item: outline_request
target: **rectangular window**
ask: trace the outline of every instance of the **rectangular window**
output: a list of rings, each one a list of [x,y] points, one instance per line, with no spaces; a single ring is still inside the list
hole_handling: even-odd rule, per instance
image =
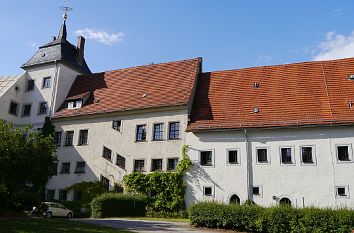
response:
[[[61,174],[70,174],[70,163],[62,163]]]
[[[58,145],[58,147],[61,146],[61,140],[62,132],[55,132],[54,137],[54,141],[57,147]]]
[[[39,107],[38,114],[40,115],[42,114],[46,114],[48,109],[48,107],[47,102],[41,102],[39,103]]]
[[[73,146],[73,141],[74,131],[67,131],[66,133],[65,142],[65,146]]]
[[[179,133],[180,129],[179,131],[180,123],[178,122],[171,122],[169,125],[169,138],[170,140],[179,139]]]
[[[27,104],[23,105],[23,111],[22,115],[23,117],[30,116],[31,110],[31,104]]]
[[[52,166],[53,169],[52,174],[53,176],[57,176],[58,164],[56,161],[54,164],[53,162],[53,168]]]
[[[111,161],[111,156],[112,152],[109,148],[105,147],[103,147],[103,152],[102,157],[110,161]]]
[[[145,161],[143,160],[134,160],[134,171],[145,171]]]
[[[257,162],[260,163],[268,163],[267,153],[267,149],[265,148],[261,148],[257,149]]]
[[[109,190],[110,183],[109,179],[101,175],[101,181],[106,190]]]
[[[79,145],[87,145],[88,143],[88,130],[80,130],[79,135]]]
[[[34,86],[35,82],[34,80],[27,80],[26,92],[27,91],[33,91],[34,90]]]
[[[49,88],[51,85],[51,78],[50,77],[47,77],[43,78],[43,81],[42,88]]]
[[[74,190],[74,194],[73,201],[81,201],[82,197],[82,192],[80,191]]]
[[[162,169],[162,159],[152,159],[151,171],[161,171]]]
[[[46,200],[49,201],[53,201],[55,196],[55,190],[51,189],[47,189],[49,190],[46,190]]]
[[[236,150],[229,150],[228,153],[228,163],[231,164],[238,164],[238,151]]]
[[[126,159],[122,156],[118,154],[117,155],[116,165],[121,168],[125,170],[126,163]]]
[[[256,186],[254,186],[253,189],[253,195],[260,195],[260,187]]]
[[[85,173],[85,165],[86,165],[84,161],[80,162],[77,162],[76,167],[75,173]]]
[[[203,191],[204,196],[212,196],[213,194],[213,192],[212,187],[205,187],[204,186]]]
[[[72,109],[81,108],[82,106],[82,99],[77,99],[79,100],[71,100],[67,102],[67,109]]]
[[[314,163],[313,156],[313,147],[309,147],[306,146],[302,147],[301,148],[301,158],[303,163],[306,164],[312,164]]]
[[[146,125],[137,125],[136,137],[136,141],[145,141],[146,139]]]
[[[59,190],[59,200],[62,201],[66,201],[67,199],[67,191],[65,190]]]
[[[281,148],[281,163],[284,164],[291,164],[292,162],[292,148]]]
[[[175,171],[178,163],[178,158],[170,158],[168,159],[167,170],[173,171],[174,169]]]
[[[163,125],[165,124],[161,123],[157,123],[159,124],[154,124],[153,140],[162,140],[164,139],[163,136],[164,138],[163,133],[164,128]]]
[[[352,161],[350,160],[349,151],[349,146],[345,145],[340,145],[342,146],[337,146],[337,157],[339,161]]]
[[[121,130],[121,121],[119,120],[115,121],[113,121],[112,124],[112,128],[120,132]]]
[[[339,198],[349,198],[349,195],[348,186],[336,186],[336,197]]]
[[[18,104],[12,101],[11,100],[9,111],[10,114],[17,116],[18,112]]]
[[[212,151],[204,151],[200,152],[200,164],[203,166],[211,166],[213,165],[212,160]]]

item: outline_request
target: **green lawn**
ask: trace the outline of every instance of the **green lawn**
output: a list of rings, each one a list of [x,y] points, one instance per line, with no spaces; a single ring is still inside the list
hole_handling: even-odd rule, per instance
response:
[[[13,233],[37,233],[41,232],[50,233],[57,233],[55,232],[64,233],[68,232],[73,233],[128,233],[132,231],[130,231],[113,229],[113,228],[98,226],[80,222],[67,220],[68,219],[35,219],[25,218],[27,219],[15,220],[0,220],[0,232]]]

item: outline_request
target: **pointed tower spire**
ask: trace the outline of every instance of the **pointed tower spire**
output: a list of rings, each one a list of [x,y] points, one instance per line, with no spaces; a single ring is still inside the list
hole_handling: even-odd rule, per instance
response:
[[[60,9],[64,11],[63,18],[63,23],[59,32],[59,34],[58,38],[61,39],[65,39],[66,41],[67,36],[66,23],[67,17],[68,19],[67,12],[72,10],[72,8],[67,6],[62,6],[64,7],[60,7],[62,8]]]

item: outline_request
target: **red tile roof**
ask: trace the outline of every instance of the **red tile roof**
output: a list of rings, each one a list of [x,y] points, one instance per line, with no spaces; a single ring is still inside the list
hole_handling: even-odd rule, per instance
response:
[[[159,107],[188,105],[192,99],[192,95],[200,68],[201,62],[201,58],[172,62],[148,65],[110,71],[88,75],[78,76],[72,86],[67,98],[68,100],[85,94],[91,92],[91,96],[83,107],[78,109],[66,109],[62,107],[59,111],[55,113],[54,118],[60,118],[81,115],[85,115],[140,109]]]
[[[343,124],[354,123],[354,80],[348,80],[348,76],[354,73],[354,58],[315,62],[308,62],[273,66],[269,66],[204,73],[199,78],[191,115],[191,120],[187,130],[194,131],[225,129],[294,126]],[[259,87],[255,88],[253,83],[258,83]],[[260,112],[254,112],[254,108],[258,108]]]

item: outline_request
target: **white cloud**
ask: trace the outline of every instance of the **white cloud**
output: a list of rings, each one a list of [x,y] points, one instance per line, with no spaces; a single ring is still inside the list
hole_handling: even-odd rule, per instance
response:
[[[332,31],[331,31],[326,34],[326,38],[323,42],[318,45],[318,49],[317,56],[316,54],[313,58],[313,60],[319,61],[317,60],[327,60],[343,58],[349,57],[353,57],[354,55],[354,31],[352,31],[350,35],[348,35],[338,34]]]
[[[84,36],[86,39],[90,39],[95,40],[101,43],[108,45],[112,45],[112,44],[117,42],[121,42],[125,36],[126,35],[122,32],[114,32],[110,33],[106,31],[99,31],[92,29],[86,28],[84,29],[80,29],[75,32],[78,35]]]
[[[258,61],[266,63],[272,61],[272,57],[268,55],[262,55],[264,56],[259,56],[257,57]]]

